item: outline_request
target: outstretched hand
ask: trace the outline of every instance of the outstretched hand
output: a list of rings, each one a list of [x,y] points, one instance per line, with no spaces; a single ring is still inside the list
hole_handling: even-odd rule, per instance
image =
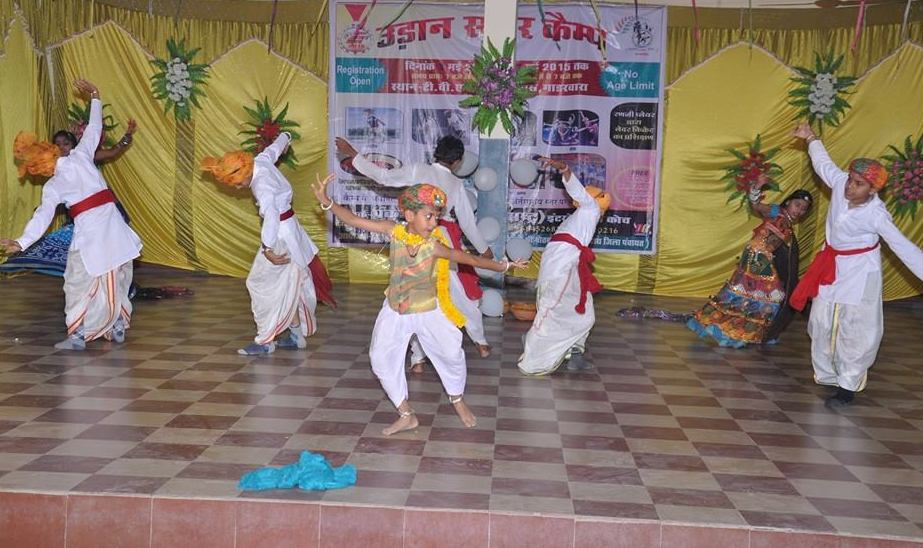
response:
[[[88,81],[84,79],[78,79],[74,82],[74,86],[78,93],[82,95],[88,96],[91,98],[99,98],[99,90],[95,85]]]
[[[135,120],[133,119],[129,119],[127,123],[125,134],[130,136],[134,134],[136,132],[137,128],[137,124]]]
[[[543,166],[552,168],[560,172],[562,176],[565,180],[569,178],[571,174],[570,168],[564,161],[553,159],[548,157],[540,156],[538,160]]]
[[[808,122],[800,122],[794,129],[792,133],[794,137],[806,140],[816,139],[816,135]]]
[[[326,207],[333,203],[327,194],[327,185],[335,178],[335,174],[331,173],[321,180],[318,175],[315,175],[316,181],[312,185],[312,189],[320,205]]]
[[[17,253],[23,251],[19,243],[13,240],[7,239],[0,239],[0,247],[2,247],[5,252],[10,254]]]
[[[340,137],[335,137],[335,144],[337,152],[346,157],[354,157],[358,155],[358,152],[349,141],[344,138]]]
[[[510,268],[526,268],[529,264],[529,260],[525,259],[521,259],[512,261],[507,258],[507,262]]]

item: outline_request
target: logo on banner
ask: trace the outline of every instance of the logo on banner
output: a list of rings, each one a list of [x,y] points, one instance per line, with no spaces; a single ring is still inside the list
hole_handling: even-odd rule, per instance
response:
[[[352,22],[348,24],[337,40],[338,45],[342,51],[352,54],[360,54],[364,53],[370,49],[369,42],[371,38],[371,33],[365,27],[365,21],[362,17],[368,5],[364,4],[345,4],[343,6],[352,19]]]
[[[654,41],[654,31],[652,26],[648,20],[644,17],[626,16],[617,21],[614,28],[615,32],[631,38],[632,44],[638,49],[646,49],[652,46]]]

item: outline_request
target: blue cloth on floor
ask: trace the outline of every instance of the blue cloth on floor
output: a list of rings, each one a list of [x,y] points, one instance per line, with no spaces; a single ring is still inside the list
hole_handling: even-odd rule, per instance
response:
[[[245,474],[241,479],[238,486],[242,490],[261,490],[290,488],[297,487],[304,490],[321,490],[342,488],[351,486],[356,483],[357,472],[355,466],[351,464],[347,464],[338,468],[333,468],[323,455],[302,451],[298,462],[287,465],[280,468],[261,468]]]

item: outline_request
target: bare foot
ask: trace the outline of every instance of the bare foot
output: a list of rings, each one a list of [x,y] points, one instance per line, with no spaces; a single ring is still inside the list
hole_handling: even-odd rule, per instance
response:
[[[464,425],[468,428],[474,428],[477,424],[477,420],[473,413],[463,400],[460,400],[453,404],[456,412]]]
[[[415,415],[412,414],[407,416],[402,416],[388,427],[382,430],[383,435],[388,436],[392,435],[396,433],[416,428],[419,424],[418,420]]]
[[[423,361],[412,364],[410,368],[410,372],[414,374],[423,374],[424,372],[425,363],[426,362]]]
[[[491,349],[490,345],[486,344],[478,344],[477,348],[481,358],[488,358],[491,354]]]

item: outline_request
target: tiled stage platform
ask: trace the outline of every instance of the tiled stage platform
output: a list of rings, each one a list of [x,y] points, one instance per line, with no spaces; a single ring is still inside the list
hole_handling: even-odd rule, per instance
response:
[[[305,351],[279,351],[270,358],[243,358],[235,353],[253,334],[244,281],[142,267],[136,277],[145,286],[180,285],[192,288],[196,296],[137,303],[127,344],[93,343],[85,353],[57,351],[51,345],[63,336],[61,280],[35,275],[0,281],[0,547],[67,546],[516,546],[923,546],[923,522],[923,301],[886,304],[886,336],[868,388],[855,406],[837,414],[823,408],[826,389],[812,385],[805,323],[798,319],[777,347],[723,350],[700,340],[678,323],[618,320],[617,309],[637,305],[687,311],[698,302],[611,293],[597,297],[597,323],[587,353],[596,370],[541,379],[522,377],[514,366],[527,325],[510,318],[486,320],[495,355],[479,360],[470,344],[467,400],[480,419],[477,429],[463,430],[432,371],[411,380],[411,399],[423,424],[417,430],[385,439],[379,431],[396,416],[369,369],[366,346],[381,297],[381,286],[339,286],[340,310],[319,309],[320,329]],[[334,464],[353,463],[360,469],[357,487],[323,493],[288,491],[240,494],[235,483],[249,469],[292,462],[302,448],[325,454]]]

